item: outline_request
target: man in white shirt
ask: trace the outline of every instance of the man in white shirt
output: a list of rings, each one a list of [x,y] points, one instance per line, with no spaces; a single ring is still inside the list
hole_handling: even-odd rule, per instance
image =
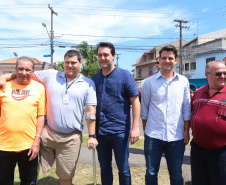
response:
[[[177,51],[175,47],[171,45],[167,45],[162,48],[159,53],[160,55],[160,64],[161,68],[160,72],[146,79],[143,86],[142,91],[141,112],[141,116],[145,133],[145,137],[144,150],[146,162],[146,171],[145,180],[146,184],[157,185],[158,183],[158,174],[162,153],[165,153],[165,157],[167,162],[170,178],[171,185],[183,185],[182,171],[181,168],[184,154],[185,146],[189,141],[189,123],[191,111],[189,89],[189,83],[186,77],[178,74],[174,71],[174,67],[177,62]]]

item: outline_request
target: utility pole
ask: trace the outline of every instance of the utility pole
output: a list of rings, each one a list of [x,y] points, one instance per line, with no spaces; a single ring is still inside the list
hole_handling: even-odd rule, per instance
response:
[[[53,14],[55,14],[57,16],[58,13],[55,12],[50,5],[49,3],[48,6],[48,7],[51,11],[51,36],[50,40],[51,52],[51,69],[53,69],[53,51],[54,53],[53,46]]]
[[[179,74],[183,75],[182,74],[182,28],[189,29],[189,27],[187,26],[182,26],[182,23],[186,23],[189,21],[177,20],[175,18],[174,22],[178,22],[180,24],[175,25],[176,27],[180,27],[180,39],[179,54]]]
[[[117,67],[118,65],[118,59],[120,58],[117,56],[122,54],[115,54],[117,55],[116,60],[117,58]]]

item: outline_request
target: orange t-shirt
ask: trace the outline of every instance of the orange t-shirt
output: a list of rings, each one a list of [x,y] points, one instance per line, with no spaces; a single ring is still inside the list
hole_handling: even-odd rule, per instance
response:
[[[30,84],[24,85],[16,84],[13,80],[6,83],[6,90],[4,93],[0,88],[0,114],[1,112],[0,121],[0,150],[5,151],[20,151],[24,150],[29,149],[34,141],[35,136],[36,132],[37,116],[40,115],[46,115],[46,110],[45,90],[43,85],[38,82],[32,80]]]

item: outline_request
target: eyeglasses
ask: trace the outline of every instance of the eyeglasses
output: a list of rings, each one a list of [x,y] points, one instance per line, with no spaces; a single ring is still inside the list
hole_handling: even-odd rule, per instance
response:
[[[159,64],[159,62],[155,62],[155,64]]]
[[[223,73],[224,76],[226,76],[226,72],[220,72],[214,73],[208,72],[206,73],[212,74],[218,77],[221,77]]]

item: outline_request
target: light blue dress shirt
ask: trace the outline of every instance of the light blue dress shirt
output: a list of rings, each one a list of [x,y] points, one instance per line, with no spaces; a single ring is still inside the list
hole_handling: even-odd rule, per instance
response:
[[[150,137],[170,142],[171,141],[175,141],[183,139],[184,135],[184,121],[190,120],[191,112],[190,96],[189,83],[187,78],[174,72],[173,78],[169,82],[160,72],[152,76],[151,76],[145,80],[142,90],[141,103],[141,119],[147,120],[145,131],[145,134]]]

